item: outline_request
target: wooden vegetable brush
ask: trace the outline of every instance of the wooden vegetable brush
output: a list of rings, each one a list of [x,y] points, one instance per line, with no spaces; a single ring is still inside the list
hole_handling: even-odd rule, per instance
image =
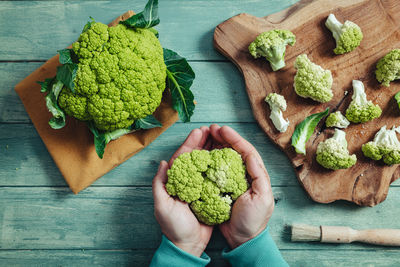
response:
[[[359,230],[355,230],[349,227],[339,226],[313,226],[301,224],[293,224],[291,231],[291,242],[299,242],[318,241],[324,243],[346,243],[359,242],[377,245],[388,246],[400,246],[400,229],[377,229]]]

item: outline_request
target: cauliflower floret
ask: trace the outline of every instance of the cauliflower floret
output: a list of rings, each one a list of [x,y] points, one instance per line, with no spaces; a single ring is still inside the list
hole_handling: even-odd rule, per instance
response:
[[[396,135],[396,131],[398,134],[400,131],[400,127],[394,127],[394,125],[392,129],[386,129],[386,124],[375,134],[374,140],[362,145],[362,151],[365,156],[374,160],[379,160],[383,158],[383,160],[387,165],[398,164],[400,163],[400,143]]]
[[[310,98],[316,101],[323,103],[328,102],[332,99],[333,95],[332,89],[331,89],[333,81],[332,76],[330,70],[325,70],[320,66],[315,64],[308,59],[307,55],[303,54],[297,57],[294,65],[294,67],[298,70],[294,78],[294,88],[297,94],[302,97],[306,98]]]
[[[208,151],[204,150],[195,150],[190,153],[185,153],[181,154],[178,158],[174,160],[174,163],[168,171],[168,181],[166,185],[166,189],[169,194],[173,196],[178,196],[181,200],[189,203],[200,198],[200,195],[203,189],[204,178],[202,174],[207,170],[209,165],[211,162],[211,157]]]
[[[272,121],[277,130],[281,132],[285,132],[287,129],[289,125],[289,121],[284,119],[283,116],[282,111],[285,111],[287,107],[287,104],[285,99],[284,96],[280,95],[276,93],[270,93],[265,99],[265,100],[268,104],[270,107],[271,112],[270,114],[270,118]]]
[[[356,155],[350,155],[347,147],[347,143],[344,130],[335,129],[334,136],[318,144],[317,150],[317,154],[316,159],[319,164],[325,168],[334,170],[341,169],[345,169],[349,168],[355,164],[357,160]]]
[[[241,156],[235,150],[231,149],[217,149],[210,151],[211,162],[206,172],[206,176],[212,181],[215,182],[220,189],[222,193],[229,193],[233,200],[235,200],[243,193],[247,190],[248,186],[247,180],[245,178],[246,170],[243,164]]]
[[[81,120],[93,122],[96,128],[106,131],[110,131],[131,126],[135,120],[143,118],[153,113],[160,104],[163,92],[165,88],[166,68],[163,57],[163,50],[158,40],[152,32],[146,29],[133,29],[121,24],[112,27],[93,21],[72,46],[75,53],[78,57],[79,62],[74,83],[74,94],[66,87],[61,91],[58,102],[61,108],[69,115]]]
[[[376,75],[376,79],[385,86],[389,86],[392,81],[400,79],[400,49],[395,49],[391,51],[378,61],[377,66],[375,73]]]
[[[372,120],[381,116],[382,111],[379,105],[375,105],[372,101],[368,101],[365,91],[364,86],[362,82],[358,80],[353,80],[352,84],[353,86],[353,91],[352,100],[349,106],[346,111],[346,116],[349,121],[355,123],[364,123]]]
[[[250,44],[248,49],[250,53],[254,58],[265,57],[270,63],[271,67],[273,71],[279,70],[285,66],[284,58],[286,47],[288,44],[292,46],[295,44],[296,40],[295,35],[291,32],[287,30],[269,30],[271,31],[264,32],[257,36],[255,40]]]
[[[326,122],[326,126],[328,127],[347,128],[350,124],[350,123],[346,118],[340,111],[335,111],[337,112],[332,113],[327,117]]]
[[[231,211],[231,205],[233,201],[229,195],[223,196],[222,197],[220,188],[213,182],[206,177],[203,184],[203,190],[201,194],[201,198],[195,201],[190,204],[191,209],[199,220],[209,225],[221,224],[225,221],[229,220]]]
[[[209,225],[219,224],[229,219],[230,215],[232,202],[247,190],[249,186],[246,179],[246,170],[241,157],[237,152],[229,148],[210,150],[194,150],[189,153],[184,153],[174,160],[174,163],[168,171],[168,181],[166,185],[166,189],[169,194],[173,196],[178,196],[179,199],[188,203],[196,216],[201,221]]]
[[[360,45],[362,38],[363,40],[363,35],[361,29],[358,25],[351,21],[347,21],[343,24],[338,21],[334,15],[335,14],[330,14],[327,19],[325,23],[326,27],[332,32],[333,36],[336,41],[336,48],[333,50],[335,54],[343,54],[352,51]]]

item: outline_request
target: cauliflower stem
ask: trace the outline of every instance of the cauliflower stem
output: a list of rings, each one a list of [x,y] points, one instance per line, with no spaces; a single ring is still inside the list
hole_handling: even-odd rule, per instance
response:
[[[282,111],[285,111],[287,107],[286,101],[284,97],[285,96],[280,95],[276,93],[270,93],[265,99],[265,100],[268,104],[269,105],[271,110],[270,117],[274,125],[279,132],[285,132],[287,129],[289,125],[289,121],[284,119],[283,116]]]

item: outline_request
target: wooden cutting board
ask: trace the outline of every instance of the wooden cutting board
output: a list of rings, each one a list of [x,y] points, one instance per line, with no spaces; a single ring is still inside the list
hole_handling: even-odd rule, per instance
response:
[[[242,13],[216,26],[214,37],[214,46],[223,54],[235,63],[243,74],[251,106],[255,117],[260,126],[272,141],[285,152],[293,164],[299,181],[314,201],[328,203],[337,200],[347,200],[363,206],[373,206],[385,200],[390,184],[400,176],[400,165],[386,166],[381,162],[373,161],[363,156],[361,149],[362,144],[372,140],[376,132],[384,125],[391,127],[400,125],[400,111],[393,97],[400,89],[400,82],[392,82],[390,87],[383,87],[376,81],[374,73],[377,61],[393,48],[400,48],[400,0],[358,0],[354,1],[340,0],[319,0],[315,1],[302,1],[291,7],[278,13],[261,18]],[[323,111],[328,106],[332,112],[339,109],[343,114],[351,100],[352,90],[351,83],[353,79],[363,80],[368,98],[381,106],[383,112],[380,118],[364,124],[351,124],[346,130],[350,153],[357,155],[357,165],[345,170],[330,171],[323,168],[314,160],[318,143],[332,136],[333,128],[325,129],[323,121],[319,124],[314,134],[308,142],[306,156],[296,154],[290,143],[295,126],[310,114]],[[334,98],[328,103],[322,104],[297,96],[293,88],[294,75],[296,71],[293,66],[296,56],[306,53],[310,59],[317,64],[332,71]],[[289,29],[296,35],[297,43],[292,47],[288,46],[286,52],[286,67],[274,73],[265,59],[254,59],[248,52],[248,46],[260,33],[272,29]],[[324,25],[326,19],[329,13],[334,13],[340,22],[349,20],[359,24],[365,36],[359,48],[350,53],[336,56],[332,51],[336,45],[331,33]],[[283,115],[291,121],[288,130],[284,133],[278,133],[269,118],[270,113],[269,108],[264,101],[265,96],[272,92],[276,92],[285,96],[288,103],[288,108]]]

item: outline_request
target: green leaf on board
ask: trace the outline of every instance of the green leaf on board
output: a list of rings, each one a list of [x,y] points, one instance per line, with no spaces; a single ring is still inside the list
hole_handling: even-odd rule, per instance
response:
[[[304,120],[297,125],[294,132],[292,136],[292,145],[295,149],[297,153],[306,155],[306,144],[309,139],[310,138],[321,119],[328,115],[329,111],[329,107],[325,111],[318,113],[313,114],[309,116]]]

